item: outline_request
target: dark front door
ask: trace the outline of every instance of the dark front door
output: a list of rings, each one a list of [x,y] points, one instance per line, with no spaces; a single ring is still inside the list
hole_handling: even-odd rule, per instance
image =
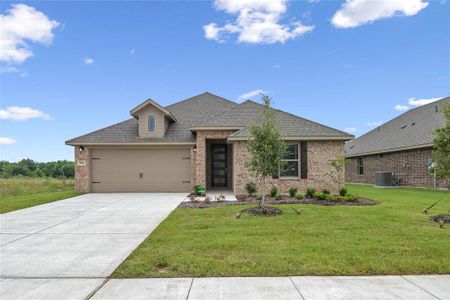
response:
[[[212,170],[212,187],[227,187],[227,144],[211,144]]]

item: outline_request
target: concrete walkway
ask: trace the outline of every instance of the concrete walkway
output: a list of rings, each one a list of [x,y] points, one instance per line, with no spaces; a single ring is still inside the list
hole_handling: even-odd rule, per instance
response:
[[[184,198],[186,194],[176,193],[123,193],[119,194],[89,194],[16,211],[0,215],[0,299],[17,299],[24,297],[30,292],[30,299],[52,299],[44,296],[50,293],[56,299],[65,299],[74,292],[72,299],[81,299],[99,286],[116,268]],[[52,292],[60,293],[66,297],[60,297]],[[79,278],[84,278],[81,283]]]

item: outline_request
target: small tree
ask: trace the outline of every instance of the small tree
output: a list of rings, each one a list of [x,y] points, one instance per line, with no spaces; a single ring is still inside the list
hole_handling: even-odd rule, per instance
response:
[[[248,142],[248,148],[251,158],[247,167],[259,177],[261,184],[261,190],[262,196],[258,206],[262,206],[264,203],[266,191],[266,184],[273,175],[277,175],[280,167],[284,165],[283,159],[287,150],[287,146],[283,140],[282,140],[280,131],[277,125],[275,113],[270,107],[272,103],[272,99],[266,95],[262,95],[262,102],[264,106],[261,117],[258,124],[253,124],[250,128],[250,138]]]
[[[433,153],[434,165],[432,170],[437,178],[443,180],[450,179],[450,105],[448,105],[444,108],[444,112],[446,119],[446,126],[435,130],[435,137],[433,143]]]
[[[343,175],[344,177],[344,169],[347,162],[344,155],[338,155],[336,158],[331,160],[330,164],[333,168],[333,170],[327,174],[332,178],[332,181],[338,186],[338,190],[340,190],[342,186],[342,181],[341,179]]]

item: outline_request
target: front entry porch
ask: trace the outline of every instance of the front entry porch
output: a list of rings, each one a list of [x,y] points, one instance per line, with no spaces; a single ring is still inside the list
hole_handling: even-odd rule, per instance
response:
[[[232,191],[232,182],[233,178],[232,174],[233,170],[232,169],[233,163],[232,144],[227,144],[227,141],[223,139],[208,139],[206,142],[206,183],[207,191],[210,192],[214,191],[219,192]]]

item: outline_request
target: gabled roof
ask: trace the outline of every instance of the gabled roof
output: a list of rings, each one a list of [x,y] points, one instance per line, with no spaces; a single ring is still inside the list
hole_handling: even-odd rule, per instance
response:
[[[159,107],[167,116],[171,115],[175,121],[169,124],[164,136],[160,138],[143,138],[138,136],[138,120],[133,118],[70,140],[65,144],[74,145],[138,144],[158,144],[195,143],[195,136],[193,131],[208,128],[224,129],[222,128],[232,128],[238,130],[228,139],[233,140],[247,139],[249,135],[248,126],[257,121],[261,114],[263,106],[252,101],[247,101],[239,105],[227,99],[206,92],[165,107]],[[353,138],[353,136],[343,132],[279,110],[274,110],[283,136],[287,139],[331,139],[348,140]],[[134,114],[147,105],[158,105],[152,100],[147,100],[130,112]]]
[[[356,139],[347,143],[345,147],[346,157],[350,157],[374,154],[426,147],[432,146],[434,135],[434,129],[445,126],[445,118],[443,112],[443,107],[450,104],[450,96],[423,106],[412,109],[389,121]]]
[[[138,120],[132,118],[105,128],[86,134],[70,140],[66,141],[66,144],[73,145],[100,144],[145,144],[168,143],[195,143],[195,136],[189,128],[194,123],[229,109],[237,105],[236,103],[210,93],[206,92],[173,104],[163,108],[172,114],[176,121],[169,124],[167,129],[163,138],[143,138],[138,136]]]
[[[152,106],[163,112],[163,114],[171,120],[174,121],[176,121],[175,117],[172,114],[172,113],[151,99],[148,99],[143,102],[130,111],[130,113],[133,117],[138,118],[138,115],[139,111],[140,111],[148,106]]]
[[[228,139],[233,140],[247,139],[250,135],[248,126],[258,121],[264,108],[262,105],[250,100],[248,100],[229,110],[216,115],[206,120],[197,123],[190,128],[193,130],[198,130],[216,128],[234,128],[239,129]],[[273,109],[276,116],[278,125],[283,136],[288,139],[334,139],[351,140],[353,136],[344,132],[332,128],[297,116],[277,109]]]

